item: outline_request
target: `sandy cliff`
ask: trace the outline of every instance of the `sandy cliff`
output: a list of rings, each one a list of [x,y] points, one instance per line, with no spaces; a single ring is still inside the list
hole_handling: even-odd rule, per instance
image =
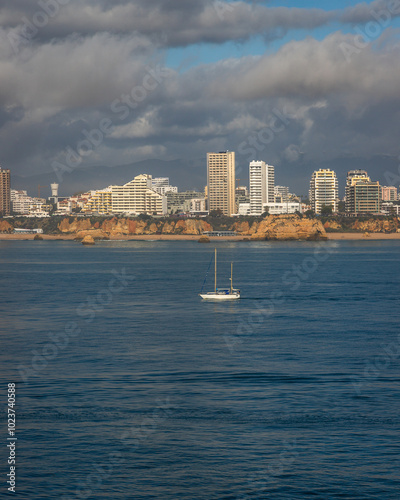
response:
[[[210,231],[214,228],[207,222],[203,220],[191,219],[173,221],[133,220],[126,218],[114,218],[91,224],[89,219],[74,219],[70,222],[67,217],[60,222],[58,227],[61,233],[75,233],[77,239],[81,239],[87,235],[91,235],[94,239],[109,238],[116,238],[122,235],[149,235],[153,234],[178,235],[200,235],[205,231]],[[235,222],[228,228],[244,236],[249,236],[253,239],[263,240],[268,239],[282,240],[293,239],[326,239],[325,230],[320,221],[311,219],[303,219],[295,216],[270,216],[260,221],[253,222],[250,226],[249,222]]]
[[[191,219],[172,221],[156,221],[152,220],[148,222],[140,219],[136,220],[125,218],[120,219],[116,218],[108,219],[101,222],[97,222],[92,225],[89,219],[75,219],[70,222],[68,218],[64,218],[58,226],[60,232],[69,234],[74,232],[78,240],[87,235],[91,235],[94,239],[107,238],[119,238],[117,236],[163,234],[176,234],[199,235],[206,231],[212,230],[211,225],[202,220]]]
[[[243,235],[249,235],[252,240],[300,240],[316,240],[327,239],[326,232],[322,224],[319,220],[302,218],[296,215],[285,215],[273,216],[271,215],[260,221],[254,222],[251,226],[246,222],[239,222],[233,225],[236,231]]]

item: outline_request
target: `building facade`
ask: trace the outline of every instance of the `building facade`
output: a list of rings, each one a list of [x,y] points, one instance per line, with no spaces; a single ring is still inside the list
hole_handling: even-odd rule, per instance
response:
[[[112,213],[148,214],[165,215],[167,212],[167,201],[166,197],[158,193],[152,189],[152,176],[147,174],[140,174],[131,181],[122,186],[111,186],[112,197]]]
[[[283,203],[268,203],[264,205],[264,211],[268,210],[269,215],[288,214],[302,213],[302,204],[299,202],[290,202],[288,201]]]
[[[345,206],[346,212],[355,215],[374,213],[378,213],[381,211],[382,191],[378,181],[372,181],[365,170],[353,170],[348,172],[346,183],[346,201]]]
[[[287,202],[289,199],[289,187],[285,186],[275,186],[274,190],[274,194],[275,198],[279,198],[281,203]]]
[[[216,153],[207,153],[207,199],[209,211],[221,210],[224,215],[230,216],[236,213],[235,194],[235,153],[231,151]]]
[[[175,186],[171,186],[169,182],[169,178],[167,177],[159,177],[157,178],[153,178],[152,181],[152,189],[162,195],[164,195],[168,192],[172,192],[177,193],[179,189]]]
[[[396,187],[392,186],[381,186],[382,194],[382,201],[397,201],[398,197],[398,192]]]
[[[135,215],[139,214],[164,215],[167,213],[167,198],[152,189],[152,176],[147,174],[140,174],[131,181],[122,186],[114,185],[102,190],[94,191],[83,208],[83,212],[92,212],[104,215],[111,214],[130,214]]]
[[[107,215],[112,213],[112,196],[111,187],[100,190],[92,191],[90,197],[84,205],[82,211],[87,212],[97,213],[103,215]]]
[[[170,191],[166,193],[167,201],[167,208],[169,214],[173,214],[187,211],[188,206],[190,206],[191,200],[198,199],[204,199],[204,210],[206,210],[204,193],[196,191],[192,191],[174,192]]]
[[[10,192],[11,208],[13,212],[23,214],[28,214],[30,210],[30,207],[34,200],[28,195],[26,190],[11,190]]]
[[[311,208],[316,214],[321,214],[321,210],[323,206],[330,206],[333,212],[337,212],[338,206],[338,183],[336,174],[334,171],[327,169],[322,169],[313,172],[310,183],[310,191],[309,193]]]
[[[10,170],[8,169],[4,169],[0,167],[0,216],[9,215],[11,208],[11,191]]]
[[[249,179],[250,201],[250,209],[251,215],[257,216],[262,214],[264,210],[263,209],[264,204],[274,202],[274,167],[265,163],[264,161],[252,161],[249,165]]]

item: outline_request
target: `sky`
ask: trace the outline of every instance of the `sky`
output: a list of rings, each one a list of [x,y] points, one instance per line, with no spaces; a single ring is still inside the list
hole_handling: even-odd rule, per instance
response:
[[[179,179],[179,171],[174,172],[171,160],[183,160],[189,169],[205,169],[200,173],[206,178],[206,152],[231,150],[236,152],[237,176],[246,180],[249,160],[263,160],[275,166],[277,183],[292,184],[292,191],[305,189],[314,168],[336,168],[341,174],[350,167],[369,166],[377,180],[384,184],[398,184],[400,88],[400,0],[377,0],[366,2],[351,0],[275,0],[265,1],[177,0],[0,0],[0,165],[19,177],[52,172],[60,182],[77,170],[95,166],[115,167],[151,159],[169,160],[166,174]]]

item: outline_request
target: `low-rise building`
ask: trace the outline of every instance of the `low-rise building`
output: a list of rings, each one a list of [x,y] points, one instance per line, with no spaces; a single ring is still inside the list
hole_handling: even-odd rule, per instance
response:
[[[171,186],[169,182],[169,177],[158,177],[152,179],[152,189],[158,193],[162,195],[164,195],[168,192],[172,192],[177,193],[179,189],[175,186]]]
[[[269,215],[289,214],[293,214],[297,212],[302,213],[303,211],[302,204],[299,202],[288,202],[282,203],[268,203],[263,205],[264,211],[268,211]]]
[[[251,206],[250,202],[246,203],[239,203],[238,208],[238,215],[242,216],[246,216],[250,215],[251,211]]]
[[[206,203],[204,193],[195,191],[184,191],[182,192],[167,192],[166,196],[167,198],[167,209],[169,214],[172,214],[189,211],[187,202],[191,203],[191,200],[203,200],[204,198],[204,203]]]
[[[16,213],[24,214],[28,214],[30,210],[30,207],[33,203],[33,199],[27,195],[27,190],[11,190],[10,194],[11,202],[11,210]]]

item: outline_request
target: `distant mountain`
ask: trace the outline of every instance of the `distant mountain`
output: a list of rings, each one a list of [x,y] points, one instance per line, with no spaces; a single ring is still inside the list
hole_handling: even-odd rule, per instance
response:
[[[20,189],[27,190],[29,195],[38,196],[38,185],[46,187],[40,187],[40,194],[44,197],[50,196],[50,182],[59,182],[59,195],[67,196],[77,192],[93,189],[101,189],[113,184],[120,185],[127,183],[137,175],[144,173],[150,174],[154,177],[169,177],[171,185],[178,186],[180,191],[188,189],[203,191],[206,183],[206,158],[188,161],[180,159],[167,161],[163,160],[153,159],[113,167],[99,166],[94,166],[86,168],[78,168],[69,173],[64,173],[60,183],[55,172],[46,173],[23,177],[11,174],[11,183],[12,189]]]

